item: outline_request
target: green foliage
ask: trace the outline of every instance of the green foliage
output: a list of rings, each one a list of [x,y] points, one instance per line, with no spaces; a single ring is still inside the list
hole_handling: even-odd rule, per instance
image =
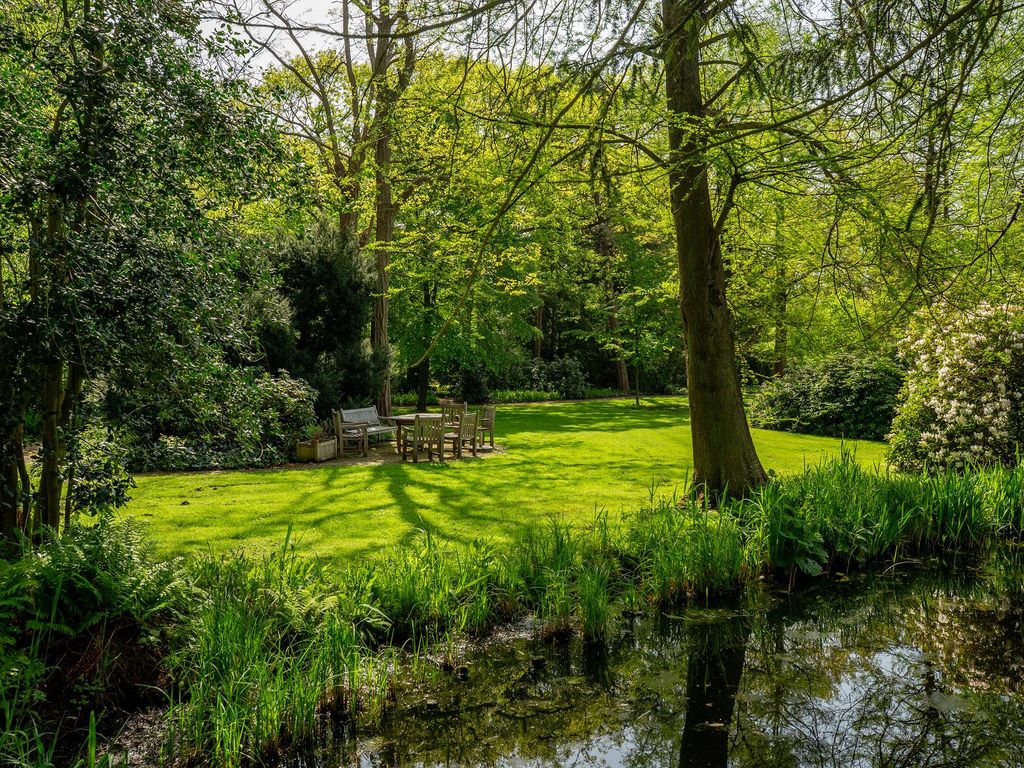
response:
[[[626,519],[624,557],[640,575],[641,584],[648,589],[664,604],[674,604],[695,596],[707,596],[732,590],[738,586],[743,572],[743,537],[737,521],[730,513],[708,509],[704,502],[692,501],[681,506],[671,502],[661,501],[642,508],[639,513]]]
[[[418,401],[418,394],[415,392],[402,392],[393,394],[392,399],[393,405],[402,407],[415,406]],[[439,398],[436,392],[429,392],[426,401],[428,406],[436,406],[439,402]]]
[[[903,373],[895,363],[878,356],[867,357],[850,354],[839,354],[814,362],[793,366],[781,377],[768,381],[756,393],[750,405],[750,423],[762,428],[853,439],[881,440],[889,433],[896,408],[897,394],[902,383]]]
[[[588,640],[602,640],[608,630],[612,615],[612,592],[611,577],[615,570],[613,562],[602,559],[583,564],[577,580],[577,598],[579,606],[579,623],[584,638]]]
[[[802,508],[793,505],[781,486],[773,484],[757,492],[741,510],[752,531],[750,546],[753,555],[749,560],[756,569],[768,564],[793,574],[798,569],[808,575],[814,576],[820,574],[830,557],[822,545],[823,541],[820,531],[802,513]]]
[[[267,190],[267,165],[283,161],[268,116],[245,107],[248,88],[243,78],[224,79],[213,61],[230,43],[224,36],[206,41],[201,34],[198,3],[187,0],[47,4],[17,0],[4,4],[0,49],[0,91],[19,95],[0,102],[0,218],[4,268],[0,274],[0,352],[6,362],[0,371],[0,489],[5,505],[12,497],[46,498],[44,523],[55,527],[64,484],[66,439],[78,429],[79,386],[134,371],[240,354],[248,348],[233,218],[225,215],[231,207]],[[43,449],[38,484],[18,474],[22,424],[26,410],[56,417],[42,424]],[[13,516],[4,508],[3,534],[11,536]]]
[[[955,310],[920,315],[910,329],[901,349],[911,368],[900,394],[899,407],[890,438],[889,457],[896,466],[909,470],[967,467],[994,463],[1015,464],[1024,445],[1024,314],[983,303],[968,314]]]
[[[980,549],[1003,535],[1015,536],[1020,529],[1024,489],[1019,468],[1007,469],[996,467],[965,473],[947,470],[928,475],[908,475],[864,469],[849,451],[812,467],[794,478],[760,488],[748,501],[737,503],[736,514],[747,522],[756,561],[786,570],[798,569],[813,576],[834,563],[841,568],[928,552],[945,552]]]
[[[133,687],[155,684],[159,671],[151,660],[168,640],[162,629],[177,621],[192,594],[179,560],[155,561],[150,546],[138,526],[101,516],[95,525],[70,527],[60,537],[48,535],[38,547],[26,546],[18,559],[0,562],[0,719],[4,727],[0,737],[0,757],[6,765],[49,766],[55,753],[57,733],[63,718],[75,718],[106,705],[130,702],[138,693]]]
[[[515,403],[544,402],[559,399],[559,393],[554,391],[549,391],[526,389],[501,389],[491,391],[491,401],[495,403],[504,403],[508,404]]]
[[[463,366],[455,389],[456,398],[464,402],[475,404],[481,404],[490,402],[491,396],[488,380],[488,374],[486,370],[480,363]]]
[[[139,525],[130,521],[117,522],[108,516],[101,516],[94,525],[73,525],[61,536],[52,535],[39,547],[28,551],[21,562],[29,569],[34,584],[30,591],[38,620],[45,616],[47,630],[72,636],[81,634],[100,623],[126,617],[144,626],[162,613],[180,611],[187,592],[187,586],[181,579],[179,560],[154,561],[150,542]]]
[[[221,365],[184,368],[174,372],[172,381],[140,390],[117,393],[118,426],[115,438],[127,453],[127,466],[134,471],[185,469],[225,468],[280,464],[292,457],[295,442],[314,419],[312,390],[304,381],[283,375],[273,376],[254,367],[237,367]],[[112,410],[108,398],[108,413]]]
[[[618,390],[611,388],[601,388],[589,387],[585,390],[584,399],[593,399],[619,397],[624,394]]]
[[[69,462],[74,482],[69,485],[70,504],[74,511],[91,515],[106,515],[125,505],[129,499],[129,491],[136,485],[126,469],[130,459],[127,451],[99,429],[87,429],[74,436],[69,445]]]
[[[557,391],[563,399],[581,399],[585,397],[589,385],[582,367],[578,359],[570,356],[565,356],[537,364],[534,369],[533,378],[533,386],[538,389]]]
[[[548,399],[582,399],[586,397],[589,386],[582,364],[577,357],[569,355],[548,360],[536,360],[527,364],[519,371],[506,377],[506,382],[523,383],[520,389],[528,391],[555,393],[557,397]]]
[[[332,408],[361,405],[374,400],[382,379],[382,363],[372,357],[365,337],[372,306],[372,278],[365,259],[334,222],[318,220],[302,234],[285,242],[281,259],[281,293],[287,300],[291,313],[290,330],[286,333],[264,334],[262,341],[266,356],[265,364],[271,371],[283,371],[306,380],[316,392],[315,407],[319,419],[327,419]]]

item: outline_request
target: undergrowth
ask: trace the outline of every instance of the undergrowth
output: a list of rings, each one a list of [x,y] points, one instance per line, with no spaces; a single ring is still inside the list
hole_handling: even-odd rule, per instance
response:
[[[71,530],[0,565],[0,717],[4,717],[0,759],[15,765],[51,765],[67,752],[82,765],[95,764],[96,713],[110,707],[110,693],[130,679],[127,670],[99,652],[85,674],[68,675],[66,658],[92,658],[82,649],[151,650],[150,685],[168,701],[166,757],[183,763],[228,766],[259,762],[287,746],[315,740],[326,718],[370,724],[390,706],[398,654],[405,648],[405,663],[455,652],[457,638],[483,635],[496,625],[530,617],[539,636],[556,639],[579,631],[587,641],[601,641],[625,611],[705,599],[741,588],[752,580],[777,575],[784,580],[919,554],[982,549],[1024,528],[1024,467],[914,476],[866,470],[846,453],[792,478],[764,486],[745,500],[710,505],[696,493],[680,499],[654,499],[616,524],[601,514],[587,527],[571,527],[555,517],[526,530],[512,543],[449,544],[426,533],[375,558],[341,569],[297,553],[291,543],[264,557],[237,555],[155,563],[137,527],[108,520]],[[76,728],[57,741],[55,723],[70,722],[52,698],[54,690],[74,691]],[[111,627],[132,641],[124,647],[111,646]],[[79,750],[55,744],[87,744]]]

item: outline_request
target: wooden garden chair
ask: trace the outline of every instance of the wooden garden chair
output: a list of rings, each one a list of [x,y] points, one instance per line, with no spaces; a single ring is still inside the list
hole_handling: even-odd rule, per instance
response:
[[[402,442],[402,461],[406,460],[408,452],[411,446],[413,458],[413,463],[418,463],[419,452],[425,448],[428,461],[433,457],[435,449],[440,461],[444,462],[444,441],[445,429],[441,419],[421,419],[420,416],[416,416],[413,424]]]
[[[446,432],[444,436],[444,444],[452,443],[452,452],[456,458],[462,458],[463,447],[468,443],[471,448],[472,456],[477,457],[477,436],[478,416],[477,412],[466,412],[459,415],[455,431]]]
[[[337,410],[332,410],[332,417],[338,458],[344,457],[349,450],[359,453],[364,457],[368,456],[369,430],[371,425],[366,422],[350,422],[342,420],[342,413]]]
[[[428,460],[432,458],[434,447],[436,451],[438,459],[442,464],[445,460],[444,456],[445,446],[445,436],[446,428],[442,420],[436,419],[425,420],[425,430]]]
[[[441,407],[442,421],[449,427],[455,427],[458,423],[458,419],[460,415],[467,412],[469,406],[465,403],[461,403],[451,402]]]
[[[482,410],[479,419],[477,430],[481,444],[483,442],[486,434],[492,451],[494,447],[494,423],[496,411],[496,406],[492,405],[486,405]]]

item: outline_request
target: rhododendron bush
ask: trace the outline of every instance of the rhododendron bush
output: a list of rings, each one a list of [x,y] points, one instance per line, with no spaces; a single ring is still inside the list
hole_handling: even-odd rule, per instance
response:
[[[920,315],[914,320],[900,350],[909,368],[890,437],[890,460],[901,469],[964,468],[973,465],[1017,462],[1024,440],[1024,312],[984,304],[969,314],[960,312]]]

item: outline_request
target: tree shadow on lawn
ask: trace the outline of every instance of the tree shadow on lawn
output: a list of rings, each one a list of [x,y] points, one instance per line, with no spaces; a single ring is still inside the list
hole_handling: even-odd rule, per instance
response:
[[[290,476],[290,481],[264,480],[263,472],[231,474],[193,491],[212,490],[217,497],[195,504],[200,497],[188,494],[195,506],[185,508],[174,526],[180,533],[179,543],[192,550],[211,550],[214,541],[252,551],[279,548],[291,523],[295,543],[327,557],[357,558],[375,554],[388,544],[408,542],[422,531],[452,544],[513,537],[528,527],[564,513],[583,523],[588,516],[579,502],[587,495],[596,496],[591,514],[609,506],[593,471],[607,475],[609,485],[619,485],[627,478],[640,476],[654,458],[666,459],[663,452],[651,457],[624,446],[619,456],[617,439],[589,451],[585,431],[613,432],[684,427],[688,410],[679,403],[652,402],[637,411],[629,402],[601,401],[593,404],[563,403],[513,407],[499,415],[498,436],[514,445],[513,453],[480,459],[465,458],[459,461],[329,466],[296,473],[291,469],[269,471]],[[671,485],[668,467],[650,482],[663,489]],[[592,489],[574,495],[572,483],[586,476]],[[637,481],[635,493],[638,504],[651,484]],[[257,508],[254,502],[263,497],[264,504]]]
[[[504,456],[486,460],[486,476],[479,473],[485,460],[465,458],[458,462],[428,462],[382,465],[368,468],[370,478],[360,478],[360,484],[386,494],[387,501],[358,509],[345,509],[333,489],[344,485],[344,467],[337,468],[319,484],[321,491],[308,490],[296,500],[296,510],[302,509],[303,529],[312,531],[343,525],[350,515],[380,516],[380,525],[394,528],[397,536],[387,538],[390,543],[404,544],[425,532],[442,542],[464,545],[470,542],[512,538],[530,527],[562,513],[557,502],[552,502],[551,509],[532,514],[510,502],[506,505],[503,500],[521,495],[524,485],[538,483],[538,473],[529,461],[506,461]],[[347,550],[347,556],[360,557],[380,552],[382,543],[372,543]],[[322,488],[331,488],[326,510]],[[604,505],[595,502],[593,513],[595,517]],[[562,479],[556,471],[550,477],[552,483]],[[357,526],[362,534],[365,526]]]

